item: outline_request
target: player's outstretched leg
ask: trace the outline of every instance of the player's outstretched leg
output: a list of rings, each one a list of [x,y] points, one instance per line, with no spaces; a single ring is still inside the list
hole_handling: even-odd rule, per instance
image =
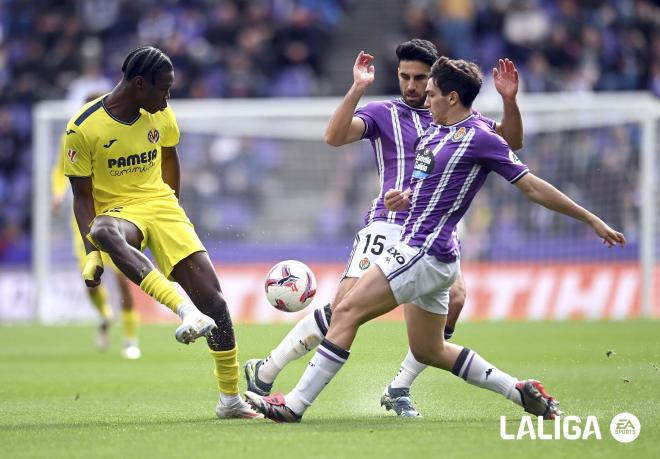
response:
[[[195,305],[207,315],[213,319],[217,327],[213,328],[207,338],[208,347],[214,362],[214,373],[217,380],[219,391],[219,401],[216,407],[216,413],[219,418],[263,418],[262,414],[258,413],[247,403],[240,398],[238,385],[239,379],[239,365],[237,357],[237,350],[232,321],[213,266],[206,252],[195,252],[176,264],[172,272],[172,277],[177,280],[189,296]]]
[[[269,395],[276,378],[285,366],[316,348],[327,332],[331,316],[330,303],[310,312],[299,321],[295,325],[284,338],[270,353],[265,359],[252,359],[245,362],[244,369],[249,391],[262,395]]]
[[[125,276],[153,298],[173,311],[182,319],[182,323],[175,332],[175,336],[178,341],[187,344],[194,342],[197,338],[207,335],[215,326],[213,320],[199,311],[193,304],[187,303],[176,290],[171,282],[153,266],[149,259],[135,247],[141,247],[142,233],[132,222],[104,215],[95,218],[89,234],[95,245],[110,256],[115,265]]]
[[[392,410],[399,416],[406,417],[420,417],[421,415],[415,407],[412,401],[411,390],[411,386],[415,380],[428,366],[417,361],[412,353],[409,349],[407,354],[401,365],[399,370],[391,382],[385,389],[381,398],[381,404],[387,411]],[[462,275],[459,275],[457,279],[451,287],[449,293],[449,311],[447,317],[447,322],[444,327],[444,339],[449,340],[453,335],[456,323],[465,303],[466,294],[464,281]],[[404,307],[404,314],[409,310]]]
[[[301,319],[278,345],[271,352],[265,359],[249,359],[243,367],[248,384],[248,391],[255,393],[262,396],[266,396],[270,394],[275,379],[286,365],[313,350],[324,338],[329,328],[332,314],[332,306],[329,304],[313,310]],[[358,278],[346,277],[340,281],[335,298],[334,304],[338,304],[355,283]]]
[[[522,407],[528,412],[549,419],[562,415],[557,401],[546,393],[541,383],[535,380],[526,380],[520,381],[493,365],[476,352],[465,347],[445,342],[440,331],[447,317],[425,311],[413,305],[406,305],[409,309],[406,315],[409,342],[411,350],[418,361],[432,366],[450,371],[470,384],[496,392]]]

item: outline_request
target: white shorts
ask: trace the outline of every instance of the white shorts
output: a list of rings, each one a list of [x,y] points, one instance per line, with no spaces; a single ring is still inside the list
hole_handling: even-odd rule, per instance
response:
[[[398,304],[412,303],[424,310],[436,314],[444,315],[448,314],[449,290],[457,278],[460,272],[460,262],[445,263],[415,247],[411,247],[404,243],[398,243],[386,251],[376,262],[385,275],[395,298]]]
[[[347,277],[358,278],[389,248],[395,245],[399,241],[402,228],[400,225],[381,221],[375,221],[359,231],[355,238],[353,248],[342,277],[343,278]]]

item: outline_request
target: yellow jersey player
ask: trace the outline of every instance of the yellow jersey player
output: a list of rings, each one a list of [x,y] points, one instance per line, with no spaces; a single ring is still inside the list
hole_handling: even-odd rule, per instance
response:
[[[124,337],[121,353],[124,358],[131,359],[140,359],[141,353],[138,342],[137,331],[139,320],[127,279],[121,275],[107,255],[103,253],[102,258],[104,265],[109,266],[118,274],[116,277],[121,296],[122,318]],[[113,312],[108,300],[108,295],[104,286],[100,285],[98,287],[88,288],[87,293],[92,303],[98,311],[101,317],[101,321],[96,338],[96,346],[101,351],[106,351],[109,346],[109,329],[113,316]],[[51,191],[53,211],[58,213],[66,196],[67,180],[64,174],[65,157],[65,151],[64,147],[66,134],[62,134],[60,149],[51,174]],[[85,247],[76,223],[75,218],[72,214],[71,223],[74,251],[81,270],[83,269],[86,259]],[[97,99],[100,95],[93,95],[87,98],[87,102]]]
[[[220,393],[216,413],[221,418],[256,418],[261,416],[240,399],[238,386],[239,372],[235,339],[231,318],[212,263],[193,226],[178,202],[180,172],[176,146],[179,140],[179,132],[174,113],[167,103],[174,80],[174,70],[170,58],[157,48],[148,46],[136,49],[127,56],[122,66],[123,78],[109,94],[85,104],[67,125],[65,141],[65,173],[70,179],[74,196],[74,212],[87,254],[83,275],[87,287],[99,286],[103,268],[100,251],[106,252],[120,271],[149,295],[178,314],[182,321],[175,333],[177,341],[188,344],[205,335],[213,360]],[[185,301],[168,279],[178,282],[193,302]],[[148,246],[160,270],[156,269],[142,252]]]

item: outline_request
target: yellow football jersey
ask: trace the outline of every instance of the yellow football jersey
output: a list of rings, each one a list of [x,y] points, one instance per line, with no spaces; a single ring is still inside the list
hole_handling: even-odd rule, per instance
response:
[[[175,146],[179,141],[179,130],[173,110],[168,106],[165,110],[152,114],[141,109],[136,119],[129,123],[116,119],[104,106],[104,96],[84,105],[81,109],[68,123],[65,134],[65,175],[69,177],[92,177],[94,202],[97,214],[119,206],[147,201],[154,198],[172,196],[175,192],[162,180],[161,169],[161,148]]]

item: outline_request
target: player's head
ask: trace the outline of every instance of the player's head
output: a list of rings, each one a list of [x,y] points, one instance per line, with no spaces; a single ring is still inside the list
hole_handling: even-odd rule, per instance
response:
[[[169,57],[159,49],[151,46],[144,46],[136,49],[128,54],[122,66],[123,80],[132,87],[133,96],[140,107],[149,112],[154,113],[167,107],[167,101],[170,96],[170,90],[174,82],[174,76],[173,65]]]
[[[480,90],[483,80],[483,76],[477,64],[463,60],[452,60],[443,56],[436,61],[431,68],[426,88],[426,100],[425,105],[431,109],[434,123],[444,124],[447,114],[452,110],[470,108]]]
[[[425,99],[424,93],[430,69],[433,64],[438,58],[438,52],[434,44],[429,41],[420,39],[413,39],[400,44],[396,49],[396,53],[398,60],[398,75],[401,94],[407,104],[414,107],[422,107]]]

